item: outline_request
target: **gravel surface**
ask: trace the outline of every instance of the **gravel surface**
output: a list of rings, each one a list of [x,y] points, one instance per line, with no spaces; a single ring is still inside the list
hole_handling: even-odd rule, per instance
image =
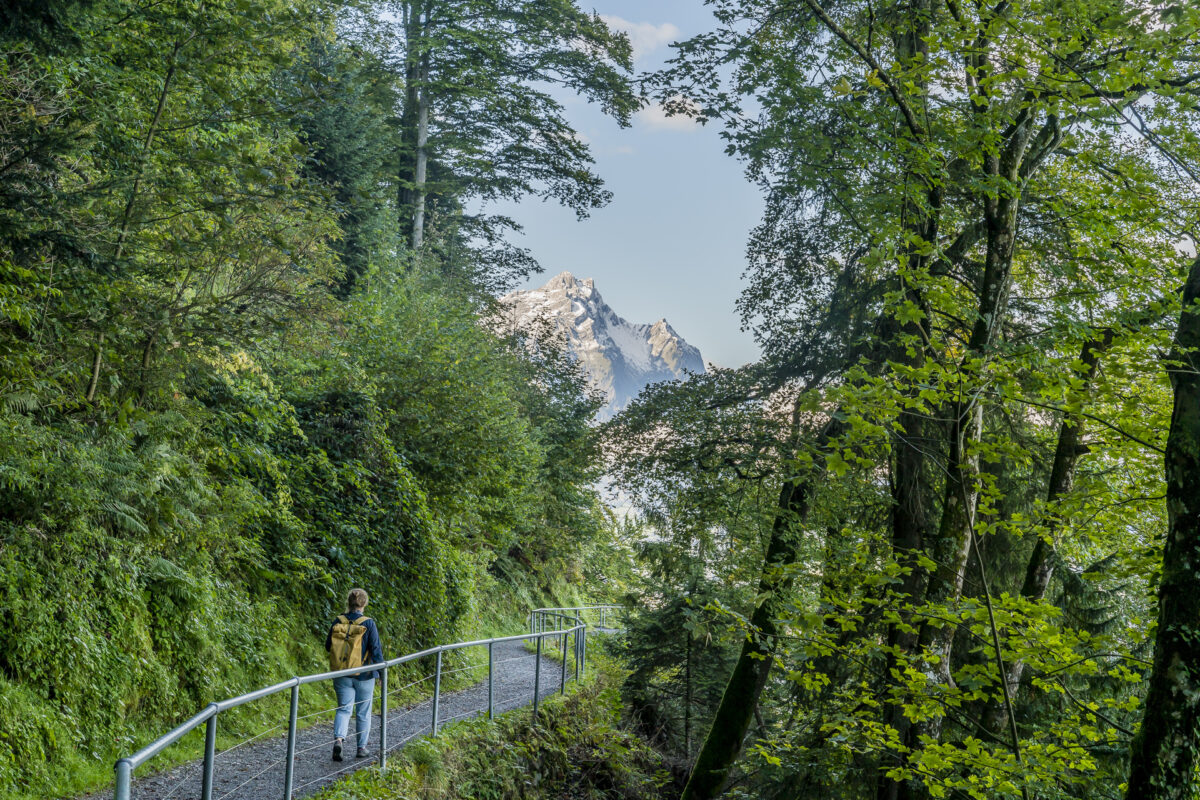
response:
[[[212,800],[282,800],[287,736],[274,734],[272,738],[252,739],[225,749],[216,755]],[[378,763],[380,737],[379,686],[377,682],[374,704],[375,713],[368,747],[370,758],[355,759],[354,722],[352,718],[341,764],[331,760],[333,711],[323,712],[327,721],[297,732],[293,797],[304,797],[337,780],[340,775]],[[526,650],[521,640],[494,645],[495,676],[494,701],[496,714],[532,703],[537,656]],[[132,800],[195,800],[201,796],[202,760],[197,760],[160,773],[133,779]],[[409,706],[388,708],[388,752],[393,753],[409,741],[430,734],[432,722],[432,699]],[[441,694],[438,712],[439,726],[487,713],[488,685],[486,679],[464,690]],[[562,664],[545,657],[541,659],[541,698],[549,697],[560,689]],[[85,800],[110,800],[110,791],[91,796]],[[557,647],[553,639],[546,639],[546,647]],[[398,691],[398,687],[390,687],[390,695]],[[480,671],[486,675],[486,663]]]

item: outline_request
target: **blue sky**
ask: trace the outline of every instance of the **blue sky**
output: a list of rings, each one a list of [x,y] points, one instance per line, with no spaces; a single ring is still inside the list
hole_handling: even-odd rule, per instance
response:
[[[757,358],[757,349],[749,334],[741,331],[734,303],[740,291],[747,234],[760,217],[762,202],[758,190],[746,180],[740,164],[725,154],[718,131],[680,118],[667,118],[655,108],[640,113],[631,128],[621,129],[593,107],[573,100],[567,103],[570,119],[592,148],[599,173],[615,196],[611,204],[579,223],[571,211],[534,200],[495,209],[512,215],[527,229],[519,243],[530,248],[546,272],[532,277],[523,288],[540,285],[564,269],[582,278],[594,277],[597,289],[617,313],[634,323],[649,323],[663,317],[709,361],[722,366],[737,366]],[[630,32],[639,71],[656,68],[671,54],[669,43],[709,29],[713,21],[700,0],[596,0],[593,7],[614,26]]]

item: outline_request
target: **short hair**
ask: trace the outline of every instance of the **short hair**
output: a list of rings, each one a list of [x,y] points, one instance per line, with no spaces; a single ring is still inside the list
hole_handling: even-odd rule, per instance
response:
[[[369,598],[368,594],[363,588],[355,588],[349,591],[347,602],[347,611],[360,611],[367,605]]]

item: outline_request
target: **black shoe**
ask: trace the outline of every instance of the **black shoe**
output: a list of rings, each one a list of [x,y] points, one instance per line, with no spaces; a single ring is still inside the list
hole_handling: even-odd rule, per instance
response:
[[[332,760],[338,762],[342,761],[342,745],[340,741],[335,741],[333,747],[332,756]]]
[[[356,758],[366,758],[369,754],[366,748],[361,748],[361,747],[357,749]]]

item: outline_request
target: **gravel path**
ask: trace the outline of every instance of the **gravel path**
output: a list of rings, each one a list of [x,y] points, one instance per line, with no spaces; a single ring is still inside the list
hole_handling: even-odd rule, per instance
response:
[[[216,754],[212,800],[282,800],[287,736],[275,734],[272,738],[251,739]],[[380,742],[379,686],[377,682],[374,704],[375,713],[368,747],[371,758],[355,759],[354,722],[351,718],[344,763],[331,761],[333,712],[323,712],[325,721],[298,732],[294,776],[294,798],[304,797],[337,780],[339,776],[377,763]],[[531,704],[533,697],[537,656],[525,649],[521,640],[494,645],[495,677],[494,700],[496,714]],[[132,800],[195,800],[201,796],[202,760],[197,760],[160,773],[135,778],[132,787]],[[388,708],[388,752],[393,753],[409,741],[430,733],[432,722],[432,699],[409,706]],[[486,714],[488,698],[486,663],[481,670],[485,680],[461,691],[441,694],[439,705],[439,727],[455,721]],[[549,697],[560,689],[562,663],[542,656],[540,698]],[[91,796],[85,800],[111,800],[111,791]],[[554,639],[546,639],[546,647],[556,647]],[[391,695],[402,687],[390,687]]]

